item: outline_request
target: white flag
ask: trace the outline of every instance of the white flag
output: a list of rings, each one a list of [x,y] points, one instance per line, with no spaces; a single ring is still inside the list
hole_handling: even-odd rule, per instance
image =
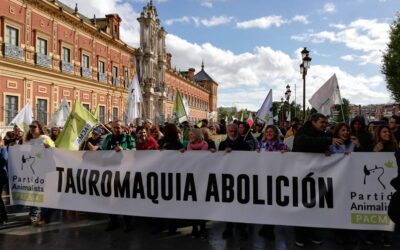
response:
[[[127,110],[126,113],[126,122],[130,122],[136,119],[141,117],[140,107],[140,103],[143,102],[143,98],[139,82],[138,75],[137,73],[136,73],[129,87],[128,92]]]
[[[32,123],[33,119],[33,113],[31,103],[28,101],[24,108],[14,117],[10,124],[16,125],[27,133],[29,129],[29,125]]]
[[[52,118],[48,126],[49,128],[56,127],[64,127],[65,124],[69,116],[71,111],[66,98],[64,97],[60,104],[59,105],[56,111],[53,113]]]
[[[325,115],[329,115],[331,112],[331,107],[336,104],[342,104],[338,82],[335,73],[330,79],[319,88],[309,100],[309,102],[313,108],[317,110],[320,113]]]
[[[273,123],[273,113],[272,109],[273,105],[272,96],[272,90],[270,90],[261,107],[258,111],[256,117],[257,118],[264,121],[265,122],[269,125],[272,125]]]
[[[185,96],[183,96],[182,99],[183,104],[186,114],[186,115],[188,118],[190,114],[190,110],[188,102]]]

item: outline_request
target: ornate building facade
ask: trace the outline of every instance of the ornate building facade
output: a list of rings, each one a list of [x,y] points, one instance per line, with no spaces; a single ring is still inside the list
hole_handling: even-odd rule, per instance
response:
[[[116,119],[123,119],[128,95],[128,86],[136,68],[140,75],[144,99],[143,110],[143,118],[151,118],[158,122],[166,121],[172,114],[172,104],[176,89],[180,90],[186,98],[192,111],[190,119],[194,121],[206,118],[210,112],[216,111],[217,85],[203,70],[194,76],[194,68],[188,72],[178,72],[171,69],[171,55],[166,53],[165,40],[166,32],[160,25],[155,6],[150,1],[144,8],[138,20],[140,24],[140,48],[134,48],[129,46],[120,39],[121,18],[115,13],[100,19],[94,16],[91,20],[80,14],[77,5],[74,10],[56,0],[0,0],[0,126],[7,125],[29,100],[32,105],[35,118],[46,124],[51,120],[51,115],[65,96],[70,104],[77,99],[88,109],[92,110],[99,105],[100,121],[104,123]]]
[[[161,25],[157,15],[157,11],[151,0],[143,9],[138,20],[140,24],[140,48],[136,54],[141,71],[141,82],[143,86],[144,96],[144,116],[153,118],[156,122],[171,121],[173,110],[173,102],[177,90],[179,90],[188,103],[190,111],[189,120],[194,122],[202,119],[209,118],[216,120],[217,104],[217,92],[218,84],[205,72],[203,63],[201,71],[195,74],[195,69],[190,67],[188,71],[178,72],[171,67],[172,54],[166,52],[165,39],[167,33]]]

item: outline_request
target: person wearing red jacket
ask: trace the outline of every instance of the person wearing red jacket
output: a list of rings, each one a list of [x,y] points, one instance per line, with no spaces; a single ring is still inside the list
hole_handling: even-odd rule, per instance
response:
[[[158,144],[157,142],[152,136],[148,135],[146,130],[143,126],[137,133],[136,148],[138,150],[157,150],[158,148]]]

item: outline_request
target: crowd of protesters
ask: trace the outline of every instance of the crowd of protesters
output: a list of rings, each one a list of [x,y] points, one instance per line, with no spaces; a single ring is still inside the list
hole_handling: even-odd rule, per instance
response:
[[[327,157],[333,154],[357,152],[394,152],[399,148],[400,132],[400,117],[395,115],[385,120],[368,122],[363,116],[354,117],[349,124],[345,123],[329,124],[327,119],[323,114],[315,113],[304,124],[295,119],[291,123],[284,121],[281,127],[273,125],[264,125],[256,122],[252,128],[245,122],[235,121],[228,124],[223,120],[216,124],[209,124],[206,119],[195,125],[184,122],[178,126],[172,123],[167,123],[162,126],[156,126],[149,118],[137,126],[130,124],[126,125],[121,121],[115,121],[105,125],[99,125],[93,129],[88,139],[81,145],[80,150],[94,151],[99,150],[178,150],[182,152],[186,150],[195,150],[224,151],[228,153],[232,151],[256,151],[260,153],[277,152],[308,152],[325,154]],[[60,128],[45,129],[39,121],[33,121],[30,125],[26,136],[23,130],[15,126],[13,131],[8,131],[4,137],[0,139],[0,188],[7,184],[7,172],[8,148],[13,145],[27,144],[39,147],[55,147],[54,143],[61,132]],[[302,247],[308,243],[321,244],[322,242],[314,228],[295,227],[296,245]],[[152,220],[154,233],[166,230],[171,234],[175,233],[181,220],[171,219],[156,219]],[[50,222],[51,209],[32,207],[30,211],[31,224],[40,225]],[[234,226],[238,229],[239,237],[243,239],[247,238],[248,225],[241,223],[227,223],[222,235],[226,239],[234,235]],[[386,233],[374,234],[380,236],[373,238],[367,232],[359,234],[366,244],[376,244],[381,243],[385,246],[391,246],[390,235]],[[207,238],[206,221],[194,220],[192,224],[192,237]],[[258,233],[270,240],[275,240],[273,225],[263,225]],[[110,221],[106,229],[108,231],[116,229],[120,224],[118,215],[110,215]],[[349,237],[349,231],[343,230],[337,230],[337,237],[338,241],[354,240],[354,237]],[[0,223],[7,221],[7,213],[0,198]],[[122,217],[124,231],[129,231],[131,227],[131,219],[128,215]],[[226,134],[226,139],[217,142],[213,140],[215,134]]]

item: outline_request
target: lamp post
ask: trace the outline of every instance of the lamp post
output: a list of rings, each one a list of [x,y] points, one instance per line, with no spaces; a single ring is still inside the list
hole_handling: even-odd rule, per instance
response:
[[[306,111],[305,106],[306,88],[306,79],[307,71],[310,67],[310,64],[312,59],[313,58],[309,57],[309,52],[305,46],[304,48],[301,52],[302,59],[302,63],[300,65],[300,73],[302,74],[303,80],[303,122],[305,122],[305,117]]]
[[[291,111],[290,102],[291,92],[289,84],[286,87],[285,97],[287,105],[288,105],[288,117],[289,119],[287,120],[291,121]]]
[[[280,127],[284,126],[283,125],[284,115],[284,99],[282,96],[281,101],[281,105],[280,109],[281,113],[280,118],[281,116],[280,121],[281,119],[280,123]]]

